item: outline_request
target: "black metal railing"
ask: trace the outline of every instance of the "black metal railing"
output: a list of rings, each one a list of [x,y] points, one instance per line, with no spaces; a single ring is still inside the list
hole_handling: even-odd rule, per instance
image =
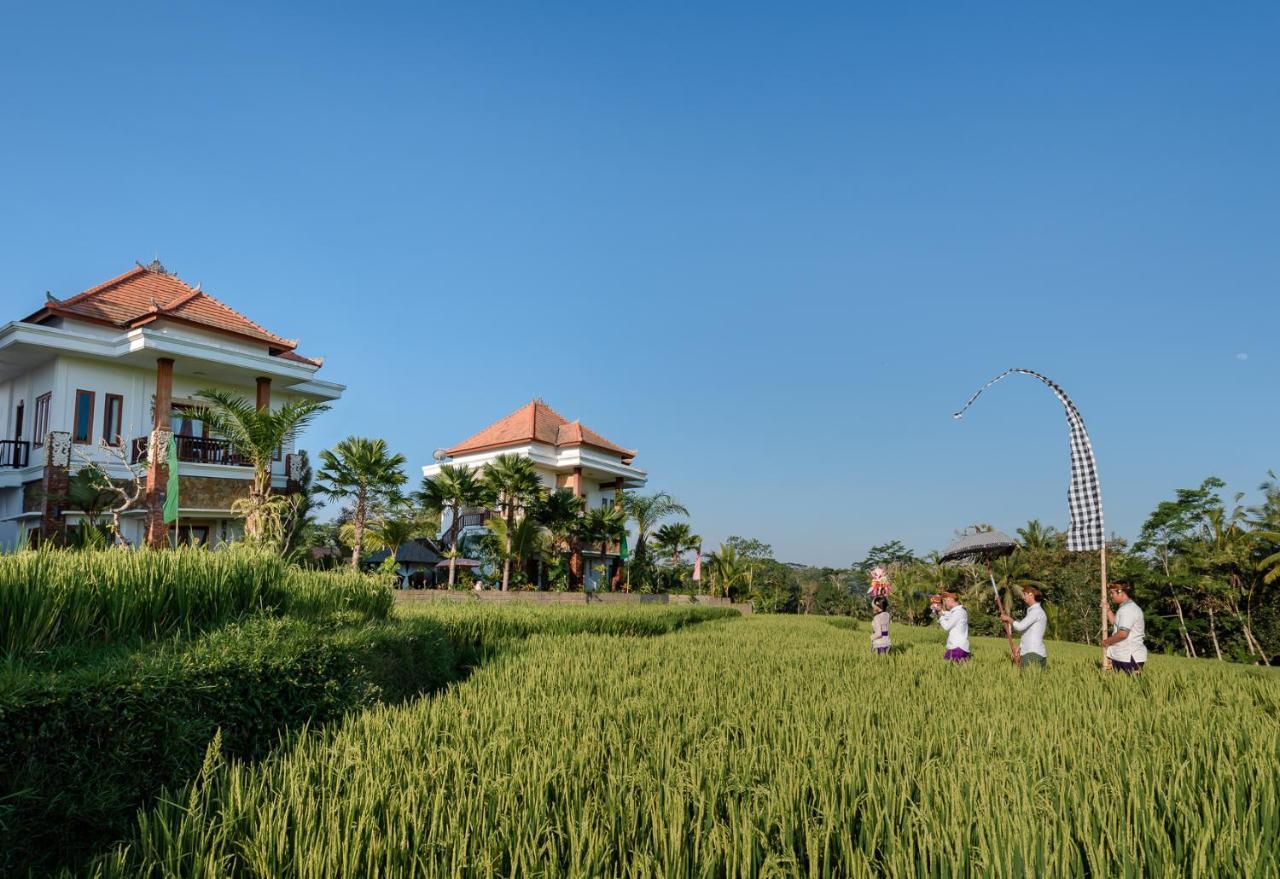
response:
[[[215,438],[178,435],[174,437],[176,443],[178,461],[183,462],[229,466],[251,466],[251,462],[244,456],[236,452],[228,441]],[[133,439],[131,451],[131,459],[134,464],[147,458],[148,437]]]
[[[485,526],[491,515],[489,511],[468,510],[463,512],[459,517],[458,526],[459,529],[470,527]]]
[[[27,466],[29,461],[30,443],[26,441],[4,440],[0,442],[0,468],[19,468]]]

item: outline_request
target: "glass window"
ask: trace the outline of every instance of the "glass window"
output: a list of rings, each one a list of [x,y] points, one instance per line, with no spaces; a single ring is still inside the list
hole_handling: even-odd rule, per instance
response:
[[[199,418],[188,407],[175,405],[171,414],[171,428],[175,435],[193,437],[203,437],[207,435],[207,428]]]
[[[48,428],[51,393],[45,393],[37,398],[33,431],[33,445],[42,446],[45,440]]]
[[[77,443],[87,443],[91,441],[91,435],[93,419],[94,399],[94,392],[76,390],[73,424],[73,441]]]
[[[112,394],[107,394],[104,399],[103,440],[109,444],[118,446],[121,442],[123,399],[122,395]]]

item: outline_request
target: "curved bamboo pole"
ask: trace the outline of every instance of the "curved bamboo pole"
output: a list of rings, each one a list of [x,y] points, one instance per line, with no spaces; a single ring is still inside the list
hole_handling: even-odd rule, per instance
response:
[[[988,556],[985,560],[990,580],[992,585],[999,614],[1003,617],[1006,613],[1000,593],[994,578],[992,562]],[[1012,639],[1011,625],[1005,621],[1004,626],[1006,637],[1010,650],[1011,662],[1016,666],[1021,667],[1021,659]]]

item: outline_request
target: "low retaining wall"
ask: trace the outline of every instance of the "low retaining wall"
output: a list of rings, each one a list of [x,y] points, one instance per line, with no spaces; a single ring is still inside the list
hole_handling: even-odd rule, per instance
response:
[[[604,604],[633,604],[693,605],[735,608],[744,614],[752,614],[752,605],[748,603],[732,603],[728,598],[679,594],[650,594],[607,592],[594,594],[590,599],[583,592],[565,592],[470,590],[399,589],[394,591],[397,602],[406,603],[441,601],[465,602],[470,601],[482,601],[492,603],[522,603],[567,605]]]

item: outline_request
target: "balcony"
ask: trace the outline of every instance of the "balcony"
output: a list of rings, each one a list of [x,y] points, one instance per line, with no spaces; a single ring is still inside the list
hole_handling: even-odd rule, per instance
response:
[[[482,510],[464,510],[458,519],[458,529],[461,530],[471,527],[487,527],[487,522],[492,514],[488,511]]]
[[[21,468],[28,466],[30,453],[30,443],[25,441],[3,440],[0,444],[0,468]]]
[[[208,437],[176,435],[177,457],[180,462],[226,466],[248,467],[253,465],[248,459],[236,452],[226,440]],[[146,459],[148,438],[142,437],[133,440],[131,450],[131,461],[136,464]]]

